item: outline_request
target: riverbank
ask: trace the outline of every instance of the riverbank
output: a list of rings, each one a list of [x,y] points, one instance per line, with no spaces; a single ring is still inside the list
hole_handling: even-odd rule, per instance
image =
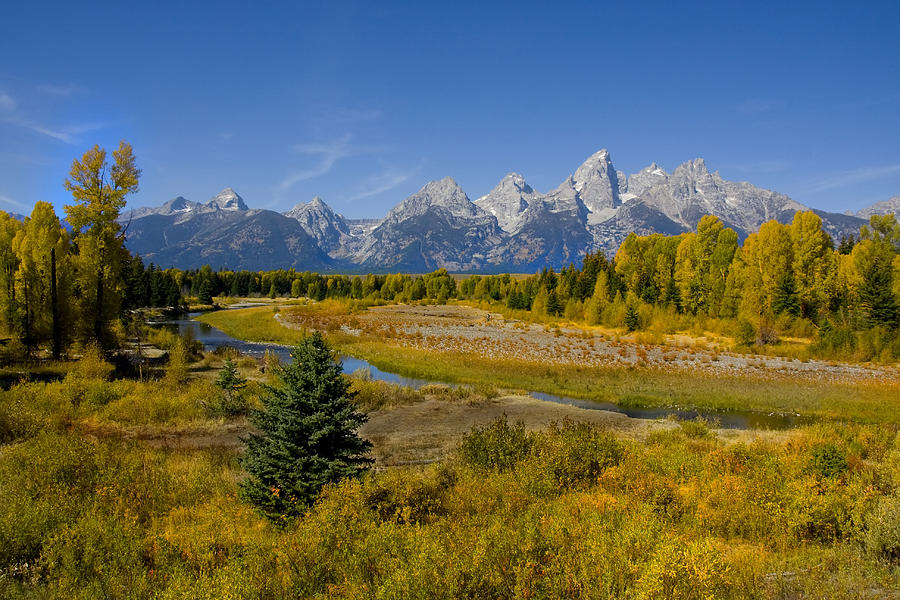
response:
[[[270,307],[223,311],[201,315],[198,319],[240,339],[292,345],[310,328],[322,329],[339,352],[367,360],[376,367],[412,378],[467,384],[488,384],[507,389],[541,392],[632,407],[674,407],[722,412],[747,411],[763,414],[786,414],[818,419],[897,423],[900,417],[900,373],[897,369],[846,365],[842,377],[816,377],[814,371],[758,367],[748,371],[713,371],[703,368],[672,368],[646,363],[623,365],[541,360],[524,352],[525,359],[513,356],[516,341],[523,343],[521,331],[514,323],[498,326],[496,320],[476,311],[460,324],[458,312],[442,311],[451,316],[429,315],[420,322],[431,328],[441,327],[441,319],[447,320],[440,348],[413,347],[406,342],[417,335],[399,332],[395,313],[393,323],[377,310],[350,314],[332,306]],[[506,352],[492,358],[461,344],[462,351],[453,350],[455,330],[476,328],[479,320],[498,335],[503,335]],[[582,342],[583,336],[573,332],[555,331],[547,333],[562,347]],[[407,328],[416,318],[415,311],[402,316]],[[624,352],[637,354],[646,349],[634,343]]]

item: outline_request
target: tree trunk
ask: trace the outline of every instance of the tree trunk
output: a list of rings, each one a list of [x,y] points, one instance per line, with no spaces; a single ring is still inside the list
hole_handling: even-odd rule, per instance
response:
[[[59,360],[61,356],[61,334],[59,320],[58,300],[55,247],[50,249],[50,261],[51,279],[50,283],[51,289],[51,307],[52,329],[52,353],[54,360]]]
[[[28,283],[27,278],[23,278],[24,313],[24,341],[27,353],[30,356],[32,347],[32,340],[30,322],[30,312],[28,288]]]
[[[102,334],[103,330],[103,277],[102,266],[98,272],[96,296],[96,307],[94,327],[94,335],[97,342],[102,347],[104,342]]]

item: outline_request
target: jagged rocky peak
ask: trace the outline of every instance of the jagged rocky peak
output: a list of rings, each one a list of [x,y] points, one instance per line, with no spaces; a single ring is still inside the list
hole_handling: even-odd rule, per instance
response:
[[[641,174],[654,177],[663,178],[667,177],[668,175],[664,169],[660,167],[657,163],[651,161],[651,164],[640,171],[639,174]]]
[[[523,177],[517,173],[509,173],[486,195],[474,201],[480,208],[496,217],[501,228],[507,231],[514,231],[519,222],[519,217],[527,208],[531,202],[538,194],[528,185]]]
[[[162,214],[170,214],[178,212],[185,212],[191,210],[198,205],[196,203],[192,202],[181,196],[177,196],[177,197],[165,203],[161,208]]]
[[[470,200],[460,186],[451,177],[447,176],[440,180],[429,182],[420,190],[393,208],[388,214],[387,219],[402,220],[424,214],[431,206],[438,206],[444,208],[456,217],[472,217],[479,216],[483,211]]]
[[[586,160],[558,189],[571,188],[578,196],[589,212],[594,213],[601,213],[610,212],[605,209],[616,209],[621,203],[619,195],[620,190],[619,175],[613,166],[609,152],[605,149],[601,149]]]
[[[628,197],[622,200],[630,199],[639,196],[655,185],[663,184],[668,180],[669,174],[654,161],[651,164],[640,171],[627,178],[627,191]]]
[[[336,214],[326,202],[319,196],[315,196],[308,202],[300,202],[288,211],[284,213],[287,217],[297,218],[301,215],[312,214],[318,214],[324,216],[333,216]]]
[[[126,222],[132,220],[141,218],[152,215],[173,216],[189,216],[202,207],[200,203],[193,202],[181,196],[177,196],[158,207],[141,207],[129,210],[122,213],[118,219],[122,222]]]
[[[333,252],[340,246],[351,233],[350,227],[342,215],[334,212],[319,196],[315,196],[311,201],[304,203],[299,203],[284,215],[297,221],[306,233],[315,239],[320,248],[327,252]]]
[[[690,176],[694,178],[704,177],[710,175],[708,168],[703,158],[696,158],[678,166],[672,174],[676,176]]]
[[[216,210],[231,211],[235,211],[239,210],[244,211],[249,210],[242,197],[235,192],[231,187],[227,187],[209,201],[205,206]]]
[[[697,194],[713,197],[722,192],[721,187],[727,183],[719,176],[718,171],[710,173],[703,158],[697,158],[679,165],[673,172],[670,179],[674,195],[684,197]],[[715,208],[711,206],[705,209],[709,212],[714,212]]]
[[[510,190],[525,195],[534,195],[534,190],[528,185],[523,176],[515,172],[511,172],[504,177],[494,189],[495,190]]]

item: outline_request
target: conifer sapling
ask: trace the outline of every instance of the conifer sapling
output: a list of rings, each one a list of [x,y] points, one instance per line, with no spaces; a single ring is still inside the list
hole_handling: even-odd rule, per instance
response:
[[[247,380],[241,375],[232,359],[230,357],[226,359],[217,379],[215,384],[223,391],[222,406],[222,411],[227,415],[232,415],[244,412],[245,404],[240,396],[240,392],[247,384]]]

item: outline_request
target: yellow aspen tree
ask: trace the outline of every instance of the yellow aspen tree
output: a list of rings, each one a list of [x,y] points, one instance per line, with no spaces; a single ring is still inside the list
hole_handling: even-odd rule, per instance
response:
[[[836,273],[836,266],[831,239],[823,229],[821,218],[812,211],[796,212],[789,229],[792,242],[793,261],[793,274],[799,299],[804,316],[813,318],[827,302],[828,290]]]
[[[772,220],[763,224],[758,233],[758,248],[755,265],[759,272],[761,283],[762,307],[767,314],[771,312],[779,283],[785,277],[793,275],[793,244],[788,227],[776,221]]]
[[[13,241],[12,246],[19,263],[16,275],[16,290],[21,301],[19,305],[25,345],[29,347],[46,342],[51,344],[53,356],[58,359],[70,328],[69,292],[71,278],[69,237],[49,203],[38,202]]]
[[[75,200],[74,204],[65,206],[68,221],[73,231],[74,243],[77,249],[75,288],[81,336],[107,346],[111,340],[110,323],[118,316],[123,289],[122,262],[128,251],[124,248],[124,236],[117,219],[126,202],[126,196],[137,191],[141,171],[136,167],[132,147],[123,140],[113,154],[113,164],[108,163],[106,151],[96,145],[84,153],[82,159],[73,161],[69,176],[64,184]]]

